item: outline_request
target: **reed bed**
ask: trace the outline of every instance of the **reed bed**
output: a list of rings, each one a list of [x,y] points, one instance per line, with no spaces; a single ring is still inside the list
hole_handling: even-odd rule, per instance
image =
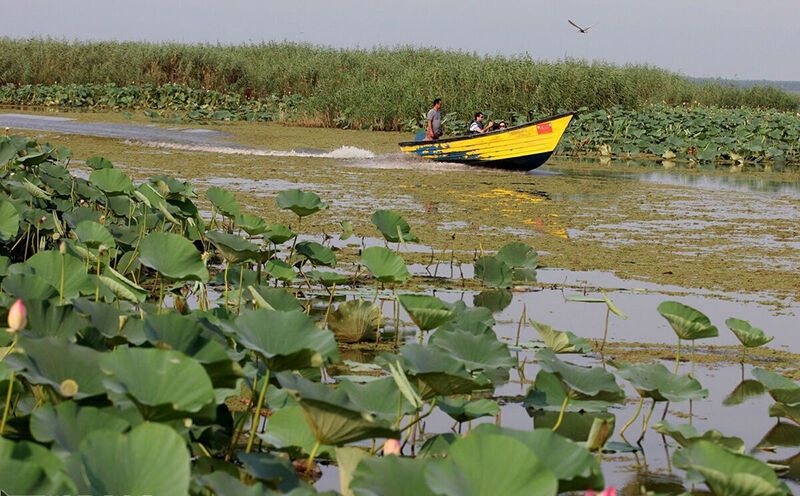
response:
[[[178,85],[245,102],[281,101],[291,111],[283,115],[298,124],[390,130],[414,128],[435,97],[444,98],[446,112],[454,119],[467,120],[476,109],[520,121],[573,109],[596,110],[616,107],[634,110],[655,104],[707,106],[721,108],[753,108],[795,111],[800,103],[800,96],[771,87],[740,88],[720,82],[697,83],[683,76],[647,65],[616,66],[607,63],[568,59],[558,62],[539,62],[528,57],[483,56],[471,53],[405,47],[345,50],[291,43],[267,43],[237,46],[131,42],[72,42],[49,39],[18,40],[0,37],[0,84],[7,88],[36,88],[57,85],[97,88],[158,88],[167,85]]]

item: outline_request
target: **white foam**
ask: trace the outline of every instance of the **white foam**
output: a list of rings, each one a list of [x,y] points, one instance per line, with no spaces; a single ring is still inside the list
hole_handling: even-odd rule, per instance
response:
[[[344,146],[330,152],[318,151],[270,150],[229,146],[198,144],[186,144],[170,142],[151,142],[149,141],[140,143],[145,146],[178,150],[237,155],[284,157],[332,158],[339,159],[361,159],[372,158],[376,155],[368,150],[350,146]]]

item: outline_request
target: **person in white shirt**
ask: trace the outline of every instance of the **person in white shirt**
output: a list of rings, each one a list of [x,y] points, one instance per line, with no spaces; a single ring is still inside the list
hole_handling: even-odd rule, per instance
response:
[[[485,115],[481,112],[477,112],[474,119],[469,124],[468,130],[471,134],[475,134],[484,133],[492,130],[494,125],[493,121],[489,121],[484,127],[483,122]]]

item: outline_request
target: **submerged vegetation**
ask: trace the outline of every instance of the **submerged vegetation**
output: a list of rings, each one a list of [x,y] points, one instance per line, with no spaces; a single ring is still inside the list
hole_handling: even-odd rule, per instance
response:
[[[460,135],[477,108],[493,119],[520,123],[567,111],[579,111],[579,118],[568,130],[560,153],[612,157],[652,157],[698,163],[719,161],[797,164],[800,121],[797,113],[800,97],[773,87],[742,88],[720,82],[696,82],[679,75],[649,66],[618,66],[574,60],[552,63],[538,62],[526,57],[484,57],[473,54],[407,47],[369,50],[339,50],[286,43],[234,46],[164,44],[0,39],[0,105],[12,106],[131,111],[144,111],[153,117],[173,118],[175,114],[190,121],[227,120],[279,121],[295,125],[410,132],[424,125],[424,115],[433,97],[445,99],[445,132]],[[471,91],[463,91],[467,80]]]
[[[793,471],[791,460],[768,463],[748,452],[736,433],[697,432],[691,404],[711,394],[693,374],[681,373],[678,353],[674,372],[663,366],[612,362],[573,333],[546,329],[543,342],[522,345],[497,338],[495,315],[511,302],[508,287],[535,284],[539,256],[533,247],[515,241],[475,260],[473,302],[448,303],[418,287],[420,276],[403,260],[403,243],[418,241],[415,229],[396,211],[379,209],[369,218],[379,242],[367,248],[334,249],[328,236],[310,236],[304,230],[311,218],[324,215],[330,206],[314,192],[289,188],[274,197],[279,209],[291,212],[292,223],[281,224],[244,211],[234,195],[222,187],[209,187],[201,197],[190,184],[162,174],[137,183],[107,159],[92,156],[78,174],[70,150],[11,135],[0,139],[0,251],[0,307],[7,310],[8,330],[0,336],[0,487],[11,494],[190,494],[194,495],[317,494],[313,484],[319,464],[337,464],[343,494],[475,494],[540,495],[572,494],[605,488],[604,457],[642,451],[623,434],[638,416],[638,410],[613,441],[617,408],[629,400],[649,398],[689,417],[686,423],[659,422],[651,428],[673,440],[671,461],[685,476],[671,482],[683,494],[702,483],[714,494],[792,494],[782,475]],[[533,418],[534,429],[518,430],[485,423],[462,433],[425,431],[425,419],[444,413],[460,425],[484,417],[498,417],[502,401],[495,391],[527,368],[535,378],[522,398],[516,398]],[[773,401],[767,415],[797,424],[800,386],[777,371],[755,368],[730,403],[769,393]],[[697,309],[666,301],[660,309],[680,339],[710,338],[709,319]],[[761,331],[738,319],[730,321],[731,330],[752,347],[767,343]],[[360,341],[372,358],[360,364],[340,360],[345,342]],[[627,317],[605,294],[599,301],[619,318]],[[573,364],[564,353],[587,353],[589,364]],[[453,284],[446,276],[427,276],[425,286]],[[646,436],[651,407],[638,440]]]

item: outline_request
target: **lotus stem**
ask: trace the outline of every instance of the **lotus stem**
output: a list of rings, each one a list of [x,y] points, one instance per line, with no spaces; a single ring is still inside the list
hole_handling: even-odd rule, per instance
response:
[[[260,420],[261,411],[269,381],[270,370],[267,369],[259,395],[251,423],[250,434],[245,452],[250,454],[254,440],[258,424]]]
[[[9,380],[6,398],[3,413],[2,419],[0,421],[0,437],[2,437],[6,423],[10,406],[14,380],[15,372],[11,371],[9,375]]]
[[[556,431],[560,426],[563,420],[565,413],[569,400],[569,396],[565,396],[564,400],[562,403],[561,409],[559,413],[559,416],[557,420],[555,425],[553,426],[552,431]]]
[[[638,438],[637,443],[640,443],[643,438],[644,438],[646,431],[647,426],[652,415],[654,411],[654,409],[656,402],[653,398],[653,402],[649,411],[644,420],[640,437]]]
[[[399,319],[399,299],[397,293],[396,288],[394,288],[394,308],[395,330],[395,336],[394,347],[396,350],[399,346],[399,336],[400,332]]]
[[[321,441],[317,440],[309,456],[305,473],[305,476],[308,477],[310,476],[313,463],[315,457],[321,445]]]
[[[229,300],[228,297],[228,274],[229,270],[230,262],[226,260],[226,263],[224,273],[224,284],[225,298],[224,296],[225,307],[227,310]]]
[[[681,340],[679,336],[678,341],[677,348],[675,365],[673,374],[677,374],[678,373],[678,369],[679,365],[681,348]]]
[[[640,396],[640,399],[635,413],[633,417],[621,428],[620,432],[620,436],[625,440],[624,434],[625,430],[637,419],[640,414],[643,405],[644,397]]]
[[[523,305],[521,316],[519,321],[516,335],[515,346],[519,346],[520,337],[522,325],[525,320],[527,320],[526,317],[526,305]]]
[[[695,376],[694,372],[695,368],[695,340],[692,340],[691,355],[691,371],[690,376],[693,377]]]
[[[600,352],[602,353],[604,349],[606,343],[608,330],[609,321],[610,313],[610,308],[607,308],[607,312],[605,317],[605,321],[604,332],[602,343],[600,348]]]

